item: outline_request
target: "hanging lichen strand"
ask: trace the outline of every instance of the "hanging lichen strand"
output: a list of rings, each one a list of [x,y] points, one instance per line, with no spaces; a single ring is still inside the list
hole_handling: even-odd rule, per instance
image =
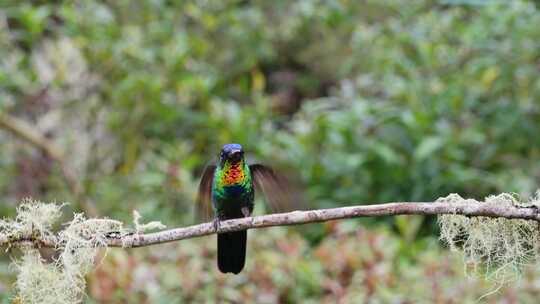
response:
[[[80,303],[83,299],[86,284],[85,275],[94,268],[99,248],[106,248],[106,234],[113,232],[121,234],[128,233],[121,222],[109,219],[87,219],[81,214],[74,214],[73,220],[66,224],[64,229],[56,234],[52,231],[52,227],[61,215],[61,209],[64,204],[47,204],[25,198],[17,209],[17,215],[15,220],[5,219],[0,221],[0,236],[5,236],[9,239],[16,238],[21,235],[32,236],[32,241],[47,238],[55,241],[55,246],[59,252],[59,257],[54,261],[49,263],[43,260],[38,250],[34,248],[35,242],[20,247],[23,254],[20,259],[14,261],[14,268],[18,273],[15,285],[17,292],[15,303],[40,303],[49,304]],[[139,214],[134,210],[134,231],[143,232],[148,229],[163,228],[160,222],[152,222],[148,224],[141,224]]]
[[[438,221],[440,228],[440,239],[453,250],[462,252],[466,269],[485,274],[487,279],[502,282],[514,279],[520,274],[523,266],[536,262],[539,254],[539,222],[534,220],[513,219],[484,217],[469,217],[461,215],[438,215]],[[539,202],[538,195],[527,202],[520,201],[515,195],[504,193],[500,195],[487,197],[483,203],[472,199],[465,199],[456,194],[452,194],[444,198],[440,198],[437,202],[456,203],[475,203],[492,204],[523,208],[529,207],[538,208]]]

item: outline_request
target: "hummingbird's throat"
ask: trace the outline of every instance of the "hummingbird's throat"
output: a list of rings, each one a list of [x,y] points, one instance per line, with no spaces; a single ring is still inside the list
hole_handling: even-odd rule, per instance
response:
[[[243,167],[243,162],[239,161],[240,162],[235,162],[230,164],[225,168],[223,176],[223,184],[227,186],[227,185],[231,185],[238,184],[243,182],[245,177],[245,173]]]

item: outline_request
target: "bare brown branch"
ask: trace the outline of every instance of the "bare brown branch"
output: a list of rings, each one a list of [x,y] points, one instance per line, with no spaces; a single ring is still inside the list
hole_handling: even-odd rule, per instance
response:
[[[403,202],[324,209],[274,214],[223,221],[220,225],[220,232],[226,232],[277,226],[297,225],[360,217],[370,217],[404,215],[429,215],[456,214],[468,216],[501,217],[509,219],[520,219],[540,221],[540,213],[536,207],[519,207],[509,204],[474,203],[463,201],[465,202]],[[128,235],[123,237],[110,237],[107,241],[107,246],[130,248],[154,245],[186,239],[210,235],[216,233],[211,222],[187,227],[171,229],[153,233]],[[18,241],[36,241],[28,238],[15,239],[9,239],[0,237],[0,246],[14,243]],[[39,246],[55,246],[55,238],[45,240],[39,240]]]
[[[83,188],[74,171],[68,165],[65,160],[63,151],[44,135],[36,131],[36,128],[23,120],[5,113],[0,113],[0,128],[3,128],[13,134],[45,152],[50,158],[57,162],[60,168],[66,184],[72,194],[75,196],[76,200],[81,202],[81,206],[87,214],[94,217],[98,215],[95,205],[88,199],[84,197]]]
[[[23,139],[35,146],[41,149],[50,157],[57,161],[62,160],[63,155],[62,151],[43,135],[35,131],[33,127],[24,121],[18,118],[9,115],[5,113],[0,113],[0,127],[5,129],[11,132],[18,137]]]

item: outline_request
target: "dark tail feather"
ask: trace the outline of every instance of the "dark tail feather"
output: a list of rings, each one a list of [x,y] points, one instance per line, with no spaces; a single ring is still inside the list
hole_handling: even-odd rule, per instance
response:
[[[236,274],[238,274],[243,269],[245,262],[246,252],[247,230],[242,231],[225,233],[218,234],[218,242],[217,246],[218,256],[218,267],[221,272],[226,273],[230,272]]]

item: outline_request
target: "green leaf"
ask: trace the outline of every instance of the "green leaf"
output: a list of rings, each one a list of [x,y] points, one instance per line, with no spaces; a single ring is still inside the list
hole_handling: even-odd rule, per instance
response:
[[[414,158],[419,161],[424,160],[430,156],[438,150],[444,145],[444,141],[442,138],[438,137],[428,137],[424,139],[423,139],[421,143],[417,147],[414,152]]]

